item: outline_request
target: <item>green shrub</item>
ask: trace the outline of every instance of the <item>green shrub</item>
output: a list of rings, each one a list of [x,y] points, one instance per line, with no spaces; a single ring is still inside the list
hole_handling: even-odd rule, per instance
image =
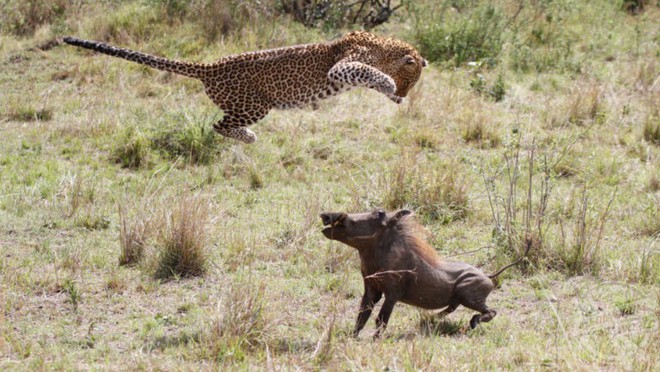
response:
[[[311,0],[278,0],[276,3],[279,10],[284,13],[292,16],[294,20],[303,24],[307,27],[318,27],[328,30],[332,30],[354,25],[358,25],[366,29],[369,29],[387,22],[390,18],[398,9],[409,7],[409,2],[402,1],[392,6],[389,1],[385,2],[370,0],[327,0],[323,1]]]
[[[133,42],[146,40],[161,32],[161,25],[164,18],[161,10],[157,8],[141,2],[131,2],[124,4],[118,8],[106,14],[102,18],[96,19],[93,25],[92,37],[98,40],[115,42],[121,44],[126,44]]]
[[[144,166],[148,163],[149,147],[149,139],[143,134],[133,127],[127,127],[119,135],[112,151],[111,158],[114,162],[120,164],[122,168],[139,168],[140,166]]]
[[[0,31],[12,33],[16,35],[23,36],[32,34],[36,29],[45,24],[49,24],[61,19],[74,2],[73,0],[0,0]]]
[[[510,69],[521,72],[542,72],[556,70],[572,72],[579,72],[581,68],[579,63],[575,61],[574,50],[575,41],[566,24],[566,20],[571,13],[579,12],[579,5],[558,1],[556,2],[539,2],[535,4],[530,4],[520,17],[511,24],[510,43],[507,54]]]
[[[499,74],[496,79],[495,82],[489,85],[484,77],[480,74],[476,74],[470,81],[470,86],[472,90],[479,94],[490,98],[496,102],[501,102],[506,94],[506,85],[502,74]]]
[[[524,42],[516,41],[512,44],[511,51],[509,54],[509,67],[515,71],[524,72],[543,72],[555,70],[574,72],[579,72],[581,68],[579,63],[573,61],[573,44],[568,40],[557,40],[551,44],[547,45],[533,47]]]
[[[204,123],[197,124],[193,123],[187,123],[155,134],[155,138],[152,139],[152,147],[160,151],[170,158],[175,159],[181,157],[188,160],[191,164],[207,164],[216,158],[219,146],[217,141],[217,136],[213,130],[211,125]]]
[[[447,62],[455,66],[460,66],[469,61],[477,61],[484,62],[489,66],[494,66],[499,60],[499,56],[502,49],[504,25],[502,13],[495,6],[488,4],[483,4],[463,12],[448,12],[446,8],[438,18],[438,21],[428,26],[422,26],[417,29],[415,37],[421,54],[430,61]]]

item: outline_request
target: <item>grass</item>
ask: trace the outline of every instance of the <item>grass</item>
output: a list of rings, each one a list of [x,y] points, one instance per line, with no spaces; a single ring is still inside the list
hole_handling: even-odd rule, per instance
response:
[[[657,72],[657,6],[650,3],[633,16],[611,1],[539,3],[522,10],[475,66],[464,42],[446,62],[432,63],[406,101],[398,107],[376,92],[359,88],[320,103],[317,110],[274,111],[252,128],[260,139],[252,146],[214,136],[209,126],[221,117],[198,82],[50,42],[63,34],[102,39],[147,52],[185,60],[208,62],[230,53],[331,39],[343,32],[306,29],[251,2],[203,2],[229,20],[214,29],[213,18],[178,6],[187,2],[8,2],[13,11],[0,15],[0,83],[0,370],[109,369],[127,361],[134,369],[187,370],[301,369],[306,370],[449,370],[609,369],[658,370],[660,342],[659,163]],[[363,211],[377,206],[413,208],[424,225],[427,238],[444,259],[470,262],[490,274],[517,257],[529,236],[533,247],[525,263],[504,273],[488,302],[499,314],[473,331],[467,329],[472,312],[461,307],[444,319],[398,303],[382,340],[372,341],[373,318],[357,340],[351,334],[363,288],[356,251],[321,235],[320,211]],[[434,14],[438,2],[422,1],[382,26],[374,31],[415,42],[424,14]],[[466,9],[472,2],[453,2],[444,14],[458,16],[438,30],[460,38],[460,25],[493,3],[503,27],[515,14],[519,1],[489,3],[476,10]],[[8,20],[26,9],[26,3],[43,7],[26,23]],[[474,24],[469,37],[482,36]],[[48,4],[63,4],[63,13]]]
[[[160,225],[156,227],[159,241],[158,246],[160,247],[156,264],[155,277],[161,279],[165,279],[173,277],[181,277],[200,276],[205,273],[207,265],[207,226],[209,214],[208,207],[202,198],[195,196],[184,196],[172,203],[173,209],[165,212],[165,215]]]

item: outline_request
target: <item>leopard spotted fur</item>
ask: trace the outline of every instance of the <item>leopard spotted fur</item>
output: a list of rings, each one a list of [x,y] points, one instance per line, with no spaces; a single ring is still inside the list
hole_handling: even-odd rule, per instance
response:
[[[325,43],[300,45],[231,55],[212,63],[192,63],[172,60],[109,45],[105,43],[68,37],[62,39],[66,43],[146,65],[155,68],[202,80],[207,94],[216,105],[224,111],[224,117],[214,125],[214,130],[222,135],[249,143],[256,141],[256,134],[246,127],[265,117],[272,108],[285,109],[306,106],[318,100],[333,96],[355,87],[367,87],[382,93],[396,103],[400,103],[420,77],[421,71],[427,64],[414,47],[399,40],[379,37],[367,32],[360,31],[350,33],[339,39]]]

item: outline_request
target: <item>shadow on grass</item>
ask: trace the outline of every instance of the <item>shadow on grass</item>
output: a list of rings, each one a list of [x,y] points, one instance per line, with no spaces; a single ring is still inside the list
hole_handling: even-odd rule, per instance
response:
[[[297,353],[299,354],[310,353],[314,351],[316,347],[316,342],[312,340],[300,339],[276,339],[269,345],[270,351],[274,355],[284,354],[291,353]]]
[[[191,343],[199,343],[201,340],[201,334],[198,332],[189,332],[183,331],[178,334],[172,335],[166,335],[157,337],[151,341],[147,342],[146,347],[149,350],[160,350],[162,351],[174,347],[185,346]]]
[[[466,334],[469,328],[467,324],[462,320],[454,321],[444,318],[440,318],[434,315],[422,315],[418,323],[418,329],[421,335],[428,336],[462,336]]]

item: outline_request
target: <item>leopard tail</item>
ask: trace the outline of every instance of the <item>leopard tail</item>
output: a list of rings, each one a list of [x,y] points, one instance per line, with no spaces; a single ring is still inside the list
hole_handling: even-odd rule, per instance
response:
[[[206,66],[201,64],[185,62],[159,57],[136,51],[117,47],[101,42],[91,40],[87,40],[70,37],[65,37],[61,40],[68,44],[96,51],[101,53],[146,65],[160,70],[167,71],[193,78],[201,78]]]

